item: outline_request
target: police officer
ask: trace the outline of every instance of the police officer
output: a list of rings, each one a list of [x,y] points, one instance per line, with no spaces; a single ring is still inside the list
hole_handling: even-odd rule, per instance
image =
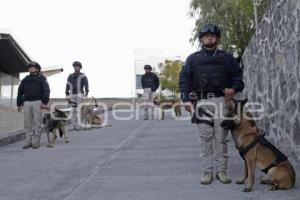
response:
[[[77,109],[79,105],[82,101],[83,97],[87,97],[89,92],[89,87],[88,80],[85,74],[81,72],[82,66],[81,62],[77,61],[73,62],[74,73],[73,73],[68,76],[65,93],[66,94],[66,98],[70,100],[72,107],[72,122],[70,131],[75,130],[80,130],[80,125],[77,118],[77,114],[78,110]]]
[[[43,105],[47,105],[49,101],[50,89],[47,81],[45,77],[40,74],[41,66],[36,62],[31,62],[27,65],[30,75],[26,76],[21,82],[18,89],[17,101],[18,111],[21,112],[23,105],[24,111],[24,127],[26,131],[26,142],[22,149],[31,148],[36,149],[40,147],[41,130],[42,118],[42,111],[41,109]]]
[[[219,28],[212,24],[206,24],[199,30],[199,39],[203,49],[192,54],[188,57],[180,75],[179,85],[183,102],[185,102],[186,110],[193,113],[192,122],[197,124],[200,136],[199,141],[201,146],[202,172],[200,180],[201,184],[210,184],[213,179],[213,170],[215,167],[216,173],[216,178],[222,183],[230,183],[231,181],[227,174],[227,162],[228,158],[227,151],[227,139],[228,132],[222,129],[220,126],[222,115],[226,114],[227,109],[225,105],[225,101],[233,98],[236,93],[242,91],[244,87],[242,79],[242,71],[233,56],[230,54],[218,49],[218,45],[220,41],[221,33]]]
[[[141,79],[141,83],[144,90],[145,100],[145,104],[147,104],[144,108],[144,120],[148,120],[149,114],[149,109],[150,111],[150,116],[152,120],[154,117],[154,107],[149,104],[152,104],[153,98],[153,96],[155,92],[158,88],[160,83],[159,84],[159,80],[156,74],[152,72],[152,68],[151,65],[145,65],[144,67],[145,73],[142,77]]]

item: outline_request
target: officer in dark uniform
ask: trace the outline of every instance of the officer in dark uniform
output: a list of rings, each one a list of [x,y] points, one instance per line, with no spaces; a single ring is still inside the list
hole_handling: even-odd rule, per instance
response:
[[[153,119],[154,117],[154,105],[152,106],[150,105],[154,103],[153,102],[154,95],[156,91],[159,87],[159,79],[156,74],[152,72],[152,68],[151,65],[145,65],[144,67],[145,73],[142,77],[141,79],[141,83],[144,90],[144,96],[145,94],[144,101],[145,99],[144,112],[144,120],[148,120],[149,112],[150,109],[150,118]]]
[[[74,73],[73,73],[68,76],[65,93],[66,94],[66,98],[70,101],[73,106],[72,107],[72,121],[70,131],[77,130],[81,130],[81,125],[80,127],[81,122],[78,121],[77,117],[79,110],[78,111],[79,106],[82,102],[83,98],[87,97],[89,92],[89,86],[87,76],[83,73],[81,71],[82,67],[82,63],[78,61],[74,61],[73,63]]]
[[[24,111],[24,126],[26,133],[26,142],[22,149],[32,148],[36,149],[40,147],[41,130],[42,118],[42,111],[41,109],[43,105],[47,105],[49,101],[50,90],[48,83],[46,79],[40,72],[41,68],[39,64],[35,62],[31,62],[27,65],[30,75],[26,76],[21,82],[18,89],[17,101],[18,111],[21,112],[23,105]]]
[[[186,110],[193,113],[192,122],[197,124],[199,131],[200,137],[199,141],[201,145],[202,173],[200,180],[201,184],[210,184],[213,179],[213,170],[215,167],[216,173],[216,178],[223,183],[230,183],[231,181],[227,174],[227,145],[226,140],[228,132],[220,128],[221,116],[226,114],[227,109],[225,103],[225,101],[233,98],[236,93],[242,91],[244,87],[242,76],[242,70],[232,55],[224,51],[218,49],[218,45],[220,41],[221,33],[219,28],[212,24],[206,24],[199,30],[199,38],[203,49],[190,55],[187,59],[180,74],[179,86],[181,91],[182,99],[186,106]]]

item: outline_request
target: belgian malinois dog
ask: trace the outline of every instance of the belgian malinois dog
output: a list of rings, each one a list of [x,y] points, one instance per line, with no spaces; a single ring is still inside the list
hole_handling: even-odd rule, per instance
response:
[[[86,99],[82,106],[80,111],[82,122],[84,126],[84,129],[91,128],[92,124],[94,126],[101,127],[102,123],[102,121],[100,117],[96,114],[94,112],[94,108],[98,108],[99,107],[97,102],[95,98],[93,97]],[[70,100],[68,100],[68,102],[71,106],[76,108],[78,106],[77,103]]]
[[[287,157],[268,141],[259,131],[255,123],[251,114],[245,110],[244,106],[247,102],[247,99],[243,100],[232,100],[227,103],[229,112],[226,116],[231,118],[225,120],[220,124],[224,129],[231,130],[232,136],[237,149],[239,150],[240,154],[244,160],[245,168],[245,175],[235,183],[240,184],[244,184],[247,179],[247,184],[243,191],[248,192],[252,191],[254,182],[255,168],[257,166],[261,170],[267,174],[261,178],[260,182],[263,184],[267,184],[271,185],[270,190],[288,189],[294,186],[295,182],[295,171],[292,165],[289,161]]]
[[[95,98],[93,97],[91,98],[89,98],[87,102],[82,106],[81,111],[82,121],[85,126],[86,127],[92,125],[101,126],[102,122],[100,117],[96,114],[94,112],[94,108],[98,108],[99,107],[97,102]]]
[[[156,96],[153,100],[154,105],[158,106],[159,110],[159,120],[164,120],[164,111],[169,109],[173,109],[173,110],[175,114],[175,116],[178,120],[181,116],[181,104],[180,100],[176,99],[159,99],[159,96]]]
[[[67,119],[67,118],[66,114],[62,111],[56,108],[55,109],[53,113],[48,113],[44,114],[43,120],[43,124],[45,125],[48,141],[48,143],[47,147],[52,148],[54,147],[55,140],[57,139],[56,132],[57,129],[61,138],[64,137],[65,142],[68,143],[69,143],[69,141],[66,135],[65,126],[65,120],[63,119]],[[43,109],[50,110],[50,108],[45,106],[44,105]]]

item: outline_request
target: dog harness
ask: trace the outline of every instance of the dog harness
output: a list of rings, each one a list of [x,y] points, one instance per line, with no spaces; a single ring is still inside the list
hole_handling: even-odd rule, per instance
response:
[[[243,148],[244,147],[236,147],[239,151],[240,156],[245,160],[245,156],[249,150],[250,150],[254,147],[259,143],[263,145],[272,151],[276,155],[276,159],[266,168],[262,170],[264,173],[268,173],[268,171],[272,168],[276,166],[281,162],[285,161],[289,158],[285,155],[272,144],[266,139],[265,138],[265,134],[262,135],[259,135],[254,141],[247,146]]]

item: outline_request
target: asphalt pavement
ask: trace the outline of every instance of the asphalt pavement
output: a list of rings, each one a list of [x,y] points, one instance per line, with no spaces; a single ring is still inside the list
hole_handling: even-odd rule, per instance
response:
[[[243,186],[234,184],[224,185],[215,180],[209,185],[201,185],[199,180],[201,159],[199,157],[199,148],[197,128],[187,120],[174,120],[168,115],[164,121],[153,120],[145,121],[141,119],[121,120],[115,120],[110,117],[108,123],[113,126],[104,128],[73,132],[68,133],[70,143],[66,144],[59,137],[53,149],[46,148],[46,136],[43,136],[40,149],[36,150],[31,149],[27,150],[22,149],[23,141],[6,146],[0,148],[0,200],[207,200],[235,200],[240,199],[269,200],[300,200],[299,184],[300,180],[298,175],[296,185],[293,189],[282,191],[269,191],[267,185],[262,185],[256,180],[253,192],[247,193],[242,192]],[[242,160],[230,141],[229,146],[229,168],[228,173],[234,182],[243,172]],[[256,174],[259,178],[263,173],[257,171]]]

